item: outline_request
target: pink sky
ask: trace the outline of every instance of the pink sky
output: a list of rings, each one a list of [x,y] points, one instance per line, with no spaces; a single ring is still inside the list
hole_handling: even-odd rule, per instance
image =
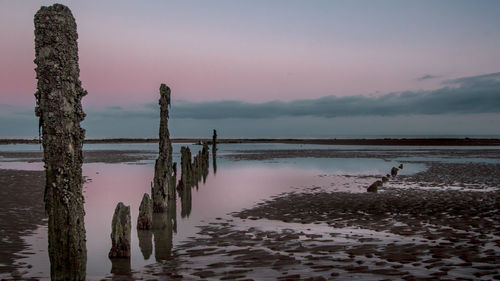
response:
[[[242,2],[230,5],[226,1],[217,2],[210,8],[179,2],[162,2],[150,1],[144,7],[132,2],[119,5],[91,1],[87,3],[69,3],[78,23],[81,79],[89,94],[83,101],[88,104],[135,104],[156,101],[159,84],[164,82],[171,86],[174,99],[194,101],[219,100],[240,100],[253,102],[315,98],[330,95],[344,96],[359,94],[366,95],[399,91],[438,88],[440,80],[417,81],[417,78],[428,74],[439,76],[443,79],[494,72],[500,70],[499,39],[490,32],[492,22],[497,21],[480,14],[465,17],[449,12],[450,6],[436,11],[434,19],[431,14],[428,25],[443,21],[433,29],[424,22],[418,27],[413,26],[423,15],[410,11],[416,7],[399,7],[409,15],[395,18],[391,11],[378,10],[345,4],[332,7],[319,0],[315,5],[280,2],[269,4],[260,1],[252,5]],[[0,55],[0,104],[33,104],[36,85],[33,60],[34,56],[32,18],[38,7],[46,1],[2,2],[0,11],[0,36],[2,40]],[[355,22],[340,14],[347,11],[360,13]],[[477,30],[467,27],[468,22],[482,25],[484,33],[477,35]],[[246,14],[234,14],[245,7]],[[420,9],[423,13],[427,8],[424,4]],[[468,8],[459,6],[456,10]]]

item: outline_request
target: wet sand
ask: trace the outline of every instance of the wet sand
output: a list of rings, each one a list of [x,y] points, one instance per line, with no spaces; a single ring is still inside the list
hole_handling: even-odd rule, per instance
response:
[[[27,255],[28,245],[22,240],[21,236],[26,235],[37,228],[38,225],[44,224],[45,215],[43,198],[45,178],[44,171],[32,171],[4,170],[0,169],[0,204],[2,210],[0,214],[0,273],[11,273],[16,276],[16,269],[20,267],[14,265],[15,259]]]
[[[84,152],[84,163],[122,163],[137,162],[143,160],[153,160],[156,156],[156,151],[130,150],[88,150]],[[5,151],[0,151],[0,158],[4,158],[1,160],[6,162],[10,161],[31,162],[41,162],[43,157],[43,152],[31,152],[21,151],[17,152]]]
[[[329,187],[316,188],[284,194],[263,202],[248,210],[241,210],[210,222],[201,223],[199,234],[174,246],[169,260],[163,263],[150,265],[139,271],[105,277],[114,280],[133,280],[141,277],[147,280],[327,280],[331,279],[388,280],[482,280],[500,279],[500,201],[500,163],[445,163],[444,162],[416,161],[429,167],[425,172],[395,177],[377,194],[336,192],[327,191]],[[20,237],[43,223],[43,171],[0,170],[1,198],[0,204],[6,206],[0,217],[2,236],[8,237],[0,242],[2,265],[0,273],[23,269],[23,265],[13,266],[14,258],[28,248]],[[96,151],[86,155],[86,162],[104,162],[108,163],[133,162],[151,158],[142,151]],[[243,152],[226,156],[234,160],[271,159],[277,157],[316,157],[317,151],[277,151]],[[401,151],[349,151],[347,155],[343,151],[333,150],[325,154],[331,157],[363,157],[388,159],[415,156],[415,152]],[[421,155],[447,154],[451,157],[486,158],[496,159],[498,151],[482,149],[470,151],[459,150],[417,151]],[[41,154],[29,152],[2,152],[3,161],[18,158],[40,161]],[[21,207],[17,202],[24,202]]]
[[[414,187],[437,187],[444,189],[452,187],[464,190],[471,189],[481,190],[495,188],[500,188],[500,163],[452,163],[430,162],[420,162],[426,164],[428,169],[425,171],[411,175],[406,175],[398,176],[392,183],[399,185],[403,184]],[[414,163],[420,163],[418,162],[411,162]]]
[[[489,149],[485,148],[472,150],[456,148],[452,149],[430,149],[426,148],[412,149],[362,149],[357,148],[355,149],[291,149],[269,150],[238,150],[231,154],[222,156],[232,160],[266,160],[288,158],[375,158],[388,160],[396,158],[403,159],[402,162],[411,162],[430,163],[424,159],[420,161],[403,160],[411,157],[432,157],[461,158],[465,160],[468,158],[477,158],[500,159],[500,149]]]
[[[267,160],[287,158],[374,158],[388,160],[397,158],[403,160],[402,162],[423,163],[428,164],[433,162],[424,159],[412,161],[404,160],[412,157],[437,157],[461,159],[465,162],[469,159],[479,158],[486,159],[500,159],[500,149],[489,149],[487,147],[479,149],[463,149],[459,148],[447,149],[430,149],[426,148],[410,149],[362,149],[291,149],[269,150],[235,150],[228,154],[218,156],[232,160]],[[148,150],[84,150],[84,163],[110,163],[137,162],[143,160],[155,160],[157,152]],[[31,152],[33,151],[0,151],[0,161],[7,161],[42,162],[43,151]]]

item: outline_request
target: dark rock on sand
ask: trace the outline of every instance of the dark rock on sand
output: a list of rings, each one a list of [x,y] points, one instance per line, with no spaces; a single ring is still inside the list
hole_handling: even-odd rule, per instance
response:
[[[383,182],[379,180],[376,181],[367,188],[367,192],[377,192],[379,187],[382,187],[383,186]]]
[[[393,178],[397,176],[399,169],[395,167],[392,167],[391,171],[391,175]]]

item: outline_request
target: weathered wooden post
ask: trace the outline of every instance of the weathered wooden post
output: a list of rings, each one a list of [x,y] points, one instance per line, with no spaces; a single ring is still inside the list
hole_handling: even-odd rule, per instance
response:
[[[48,215],[48,241],[52,280],[85,280],[87,255],[86,246],[86,236],[84,224],[84,202],[82,192],[82,164],[83,160],[82,145],[84,138],[85,130],[80,127],[80,122],[84,119],[85,115],[82,109],[81,100],[87,93],[81,86],[79,75],[77,36],[77,28],[75,20],[69,8],[60,4],[55,4],[49,7],[41,7],[34,17],[35,35],[35,55],[37,86],[35,112],[39,119],[44,155],[46,178],[45,197],[45,208]]]
[[[137,221],[137,229],[140,230],[150,230],[152,227],[152,220],[153,206],[152,201],[148,194],[146,192],[143,196],[142,200],[140,205],[138,218]]]
[[[182,187],[187,187],[191,188],[193,184],[192,185],[193,179],[193,173],[192,156],[189,147],[183,147],[185,146],[181,147],[181,177],[180,181],[182,182]]]
[[[214,174],[216,174],[217,166],[216,161],[217,143],[217,132],[214,128],[213,132],[212,143],[212,152],[213,170]]]
[[[110,236],[112,241],[112,247],[110,250],[108,255],[110,259],[117,258],[130,258],[131,254],[131,222],[130,207],[125,205],[121,202],[119,202],[116,207],[114,213],[112,221],[112,231]]]
[[[131,273],[131,222],[130,207],[125,205],[121,202],[119,202],[115,209],[112,221],[112,229],[110,237],[111,237],[112,245],[108,255],[112,264],[111,273],[118,275],[127,275]]]
[[[175,200],[175,175],[172,162],[172,144],[169,136],[168,123],[170,99],[170,88],[163,84],[160,85],[160,98],[159,102],[160,106],[160,117],[159,140],[159,155],[155,165],[155,173],[151,191],[153,203],[153,211],[157,213],[164,212],[167,208],[167,204],[168,200]]]

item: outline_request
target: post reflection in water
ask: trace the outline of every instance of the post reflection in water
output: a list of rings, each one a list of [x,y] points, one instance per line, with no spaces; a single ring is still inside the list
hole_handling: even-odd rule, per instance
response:
[[[178,190],[179,196],[181,199],[181,218],[184,218],[189,217],[192,207],[192,191],[190,186],[184,185],[182,181],[179,181],[179,184],[177,188]]]
[[[152,240],[153,234],[151,230],[137,230],[139,245],[139,247],[145,260],[149,259],[152,253],[153,247]]]
[[[173,237],[173,233],[177,233],[176,206],[176,200],[169,200],[167,207],[167,212],[161,213],[153,213],[153,222],[152,233],[154,237],[155,253],[155,258],[157,262],[165,261],[169,259],[171,255],[173,243],[172,241]],[[141,250],[144,254],[145,249],[141,248]],[[142,243],[143,245],[148,244],[140,242],[140,246]]]
[[[122,278],[120,277],[127,276],[131,276],[131,259],[129,258],[112,258],[110,259],[112,264],[111,272],[113,275],[113,280],[122,280]]]
[[[202,169],[202,174],[203,182],[205,185],[207,177],[209,172],[208,165],[206,168]],[[208,164],[208,161],[207,162]]]
[[[216,155],[215,152],[213,152],[212,156],[213,168],[213,172],[215,176],[217,169],[216,159]]]

